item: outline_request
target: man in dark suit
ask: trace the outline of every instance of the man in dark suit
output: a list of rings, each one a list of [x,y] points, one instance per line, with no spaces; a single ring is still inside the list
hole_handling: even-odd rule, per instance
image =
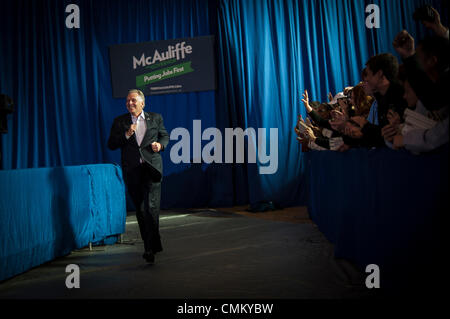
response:
[[[168,146],[169,136],[164,126],[162,116],[156,113],[143,111],[145,104],[145,95],[139,90],[130,90],[126,100],[126,106],[129,112],[114,119],[107,145],[112,151],[120,147],[123,176],[130,195],[136,208],[136,214],[145,251],[143,257],[150,263],[154,263],[154,254],[162,250],[159,228],[159,217],[162,174],[162,159],[160,153]]]

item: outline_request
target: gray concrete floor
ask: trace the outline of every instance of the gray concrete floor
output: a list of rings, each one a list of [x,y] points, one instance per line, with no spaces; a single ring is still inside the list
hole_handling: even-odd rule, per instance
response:
[[[0,299],[81,299],[202,298],[270,298],[296,299],[375,298],[374,292],[364,286],[365,275],[343,260],[336,260],[333,256],[333,247],[312,223],[296,223],[255,218],[232,213],[205,210],[196,213],[161,211],[160,228],[164,250],[156,255],[155,265],[148,265],[142,257],[143,247],[135,215],[127,216],[126,232],[123,236],[123,242],[113,245],[82,249],[30,270],[0,284]],[[80,289],[68,289],[65,284],[67,274],[64,269],[70,264],[77,264],[80,268]]]

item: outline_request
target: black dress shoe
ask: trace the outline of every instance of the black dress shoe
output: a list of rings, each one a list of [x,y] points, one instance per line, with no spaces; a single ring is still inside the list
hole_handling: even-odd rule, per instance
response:
[[[153,254],[155,254],[159,252],[162,252],[163,251],[162,247],[157,247],[159,248],[152,249]]]
[[[151,252],[146,252],[143,254],[143,258],[149,263],[152,263],[153,264],[155,259],[154,254]]]

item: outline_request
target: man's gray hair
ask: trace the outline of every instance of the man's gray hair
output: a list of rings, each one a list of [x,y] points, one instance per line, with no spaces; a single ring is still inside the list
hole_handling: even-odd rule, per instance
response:
[[[142,91],[137,89],[132,89],[128,91],[128,95],[133,93],[137,93],[141,98],[143,101],[145,106],[145,97]]]

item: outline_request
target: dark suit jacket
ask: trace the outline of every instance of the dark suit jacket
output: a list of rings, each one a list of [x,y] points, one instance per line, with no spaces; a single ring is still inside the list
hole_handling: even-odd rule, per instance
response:
[[[381,133],[382,128],[389,123],[387,119],[387,115],[390,108],[394,109],[401,116],[403,116],[403,112],[407,107],[407,102],[403,99],[404,91],[403,86],[396,81],[391,81],[389,87],[384,96],[378,93],[374,93],[378,106],[378,120],[379,126],[371,123],[366,123],[362,129],[363,136],[362,141],[363,145],[367,147],[385,147],[386,145],[383,137]]]
[[[132,123],[131,114],[127,113],[115,118],[113,123],[108,141],[108,146],[112,151],[121,147],[121,156],[122,168],[125,172],[139,165],[141,156],[144,160],[146,166],[151,170],[152,182],[161,182],[163,174],[162,159],[160,153],[154,153],[150,144],[154,142],[158,142],[162,145],[161,152],[165,149],[169,142],[169,136],[164,126],[162,116],[159,114],[151,112],[144,112],[147,129],[140,146],[137,143],[135,134],[128,139],[125,137],[125,133],[130,127]]]

